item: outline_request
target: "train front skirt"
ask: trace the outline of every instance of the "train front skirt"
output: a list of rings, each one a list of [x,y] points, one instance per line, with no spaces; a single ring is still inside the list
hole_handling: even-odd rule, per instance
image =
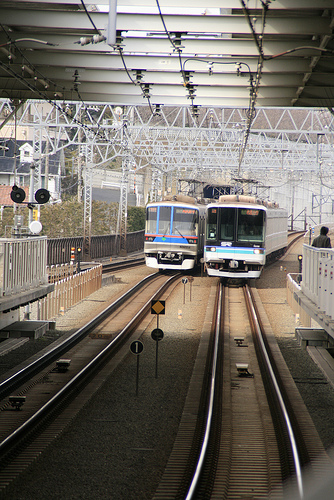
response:
[[[233,277],[238,278],[256,278],[260,277],[261,271],[265,263],[265,252],[264,248],[243,247],[230,247],[206,246],[204,250],[204,255],[207,274],[210,276],[224,277],[229,278]]]

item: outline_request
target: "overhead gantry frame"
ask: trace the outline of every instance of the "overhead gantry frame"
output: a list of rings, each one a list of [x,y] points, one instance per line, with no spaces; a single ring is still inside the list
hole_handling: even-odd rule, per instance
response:
[[[84,197],[85,207],[85,235],[90,235],[91,213],[91,197],[90,176],[94,175],[94,167],[105,165],[116,157],[121,157],[122,173],[118,226],[121,237],[121,246],[125,248],[127,204],[127,184],[129,175],[147,170],[151,171],[151,188],[148,195],[150,200],[156,200],[169,187],[183,179],[206,183],[235,182],[242,186],[249,185],[252,180],[257,186],[273,184],[272,178],[295,172],[313,172],[324,189],[331,188],[334,169],[334,150],[333,145],[334,117],[327,109],[265,108],[258,109],[253,121],[246,150],[240,162],[241,152],[247,122],[245,109],[215,108],[199,108],[195,110],[189,107],[179,108],[160,106],[152,110],[146,106],[130,106],[126,107],[77,102],[68,103],[64,108],[51,106],[37,101],[30,101],[17,110],[17,127],[31,127],[37,132],[36,149],[37,156],[54,153],[69,146],[77,145],[84,156],[83,168],[85,175]],[[11,101],[0,101],[0,116],[3,120],[2,131],[11,125],[7,117],[14,111]],[[89,248],[89,240],[84,247]]]
[[[333,33],[334,17],[332,0],[292,0],[288,1],[278,0],[183,0],[182,6],[178,0],[117,0],[116,18],[108,14],[109,3],[113,8],[111,14],[115,13],[115,0],[0,0],[0,97],[22,100],[43,98],[47,100],[68,101],[77,99],[78,85],[81,98],[86,102],[96,101],[118,105],[140,106],[144,98],[153,105],[178,106],[196,105],[209,108],[213,106],[253,108],[254,101],[259,106],[334,107],[333,81],[334,59]]]

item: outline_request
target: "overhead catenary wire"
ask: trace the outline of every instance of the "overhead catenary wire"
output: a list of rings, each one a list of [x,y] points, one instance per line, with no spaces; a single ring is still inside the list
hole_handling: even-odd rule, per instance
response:
[[[174,50],[177,52],[180,66],[180,69],[183,81],[183,85],[187,88],[189,89],[189,85],[191,85],[183,68],[182,59],[181,55],[182,51],[181,47],[177,46],[174,41],[173,41],[167,28],[164,19],[159,2],[159,0],[156,0],[157,8],[158,6],[159,15],[163,25],[166,34]],[[195,116],[195,110],[193,100],[193,96],[190,95],[193,112],[194,118]]]
[[[144,84],[133,79],[127,67],[124,57],[122,47],[121,47],[117,45],[116,44],[115,49],[118,50],[122,63],[128,77],[133,84],[140,87],[143,94],[143,97],[147,99],[148,103],[150,109],[152,114],[154,114],[154,111],[152,107],[150,98],[144,90],[145,89],[145,85],[151,85],[149,84]]]
[[[266,18],[270,2],[270,0],[262,1],[263,12],[262,13],[262,30],[260,35],[257,34],[251,20],[249,10],[245,4],[244,0],[240,0],[245,15],[249,23],[254,40],[259,52],[255,82],[256,83],[251,82],[250,97],[250,104],[247,119],[247,125],[244,137],[244,142],[241,148],[239,159],[238,173],[240,176],[240,171],[248,141],[252,124],[256,114],[255,109],[257,97],[258,94],[264,61],[263,44],[264,31],[266,22]]]
[[[46,95],[40,90],[34,86],[23,77],[7,66],[0,60],[0,66],[8,73],[25,85],[30,90],[37,95],[43,100],[47,102],[52,105],[62,113],[72,120],[71,121],[75,123],[84,129],[106,140],[106,135],[100,132],[95,130],[86,124],[76,118],[71,116],[67,111],[54,100],[50,98]]]
[[[86,14],[95,30],[99,35],[102,35],[101,31],[97,28],[90,15],[88,11],[84,2],[84,0],[81,0],[81,3],[84,9]]]
[[[35,68],[23,53],[20,48],[20,47],[16,45],[16,42],[25,41],[29,40],[47,45],[55,46],[57,45],[43,40],[25,38],[14,40],[11,39],[9,34],[7,30],[4,25],[0,24],[1,28],[5,34],[8,40],[2,47],[9,46],[15,46],[16,51],[21,55],[22,61],[21,66],[23,71],[27,71],[31,76],[34,76],[34,79],[44,83],[44,85],[50,86],[54,87],[55,93],[61,93],[65,91],[65,88],[55,83],[55,82],[48,78]],[[2,66],[5,67],[5,65]]]

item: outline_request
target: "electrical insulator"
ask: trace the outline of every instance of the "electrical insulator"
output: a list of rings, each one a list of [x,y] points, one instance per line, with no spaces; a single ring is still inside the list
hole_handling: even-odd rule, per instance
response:
[[[106,37],[102,35],[93,35],[92,39],[92,43],[99,43],[107,39],[106,38]]]
[[[92,38],[88,37],[82,37],[79,39],[81,46],[82,46],[86,45],[92,42]]]

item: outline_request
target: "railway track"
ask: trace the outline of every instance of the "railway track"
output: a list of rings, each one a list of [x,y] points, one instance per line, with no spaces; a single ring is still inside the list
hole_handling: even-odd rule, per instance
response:
[[[158,298],[169,288],[180,275],[176,274],[167,276],[156,273],[147,277],[123,295],[86,325],[74,334],[27,367],[0,384],[1,397],[0,410],[0,493],[4,492],[8,484],[37,457],[74,417],[77,413],[124,356],[124,350],[120,351],[123,344],[138,335],[139,324],[150,308],[152,298]]]
[[[192,441],[187,441],[187,433],[190,434],[193,432],[191,426],[193,425],[194,415],[197,410],[197,404],[200,398],[198,392],[194,389],[190,389],[188,399],[185,408],[185,413],[187,413],[188,411],[189,421],[184,423],[182,418],[180,429],[184,427],[184,434],[180,433],[180,437],[175,440],[180,442],[181,446],[183,445],[184,451],[184,455],[179,455],[175,460],[173,469],[172,474],[174,474],[177,469],[180,463],[187,463],[189,456],[189,460],[192,465],[192,471],[196,469],[195,461],[194,456],[195,458],[195,450],[196,448]],[[180,495],[180,490],[179,483],[172,481],[170,476],[167,483],[166,488],[163,490],[160,489],[156,490],[156,485],[151,489],[151,493],[152,492],[156,491],[156,498],[186,498],[182,494],[186,495],[188,491],[183,485],[182,493]],[[306,436],[306,441],[310,441],[313,439],[312,435],[312,431],[308,430],[309,425],[309,421],[307,417],[301,415],[303,411],[302,407],[300,410],[300,400],[293,392],[292,397],[290,394],[290,401],[292,401],[292,406],[294,406],[294,410],[298,410],[300,414],[297,418],[301,426],[303,435]],[[233,396],[235,392],[236,393],[241,393],[241,390],[246,388],[248,386],[244,382],[248,383],[252,381],[250,377],[249,380],[247,377],[243,378],[239,377],[236,371],[235,363],[231,369],[231,372],[233,367],[233,375],[236,380],[227,388]],[[206,362],[206,354],[207,346],[204,344],[209,344],[208,337],[205,337],[200,347],[198,360],[196,362],[197,367],[201,367],[202,371],[204,374],[210,371]],[[238,357],[238,363],[244,361],[239,355],[244,349],[249,350],[249,345],[248,338],[251,337],[250,330],[250,325],[248,328],[246,336],[247,341],[248,342],[244,344],[247,345],[247,348],[245,347],[242,348],[235,345],[236,341],[235,342],[234,337],[241,336],[243,335],[240,323],[236,325],[237,333],[234,334],[229,341],[232,343],[233,349],[237,349]],[[109,480],[110,473],[109,468],[107,474],[105,477],[105,485],[109,481],[109,485],[110,491],[114,492],[115,484],[117,480],[115,478],[113,482]],[[140,387],[140,398],[136,399],[134,406],[132,410],[132,416],[137,415],[137,405],[142,396],[144,391],[142,384]],[[195,382],[193,382],[193,385],[201,386],[202,382],[203,375],[198,377],[197,373],[197,368],[196,368],[193,375]],[[245,467],[245,470],[241,466],[235,480],[237,485],[240,481],[240,477],[243,481],[247,482],[243,475],[244,473],[243,471],[247,472]],[[235,317],[239,321],[244,314],[241,315],[238,308],[230,313],[233,323],[235,323]],[[147,453],[151,453],[151,438],[148,437],[146,446],[143,447],[142,455]],[[165,421],[159,419],[163,419],[164,415],[159,413],[155,417],[155,422],[150,423],[154,427],[156,422],[160,422],[159,423],[161,427],[161,422],[165,423]],[[123,454],[118,453],[115,452],[113,459],[113,463],[118,460],[120,456],[123,457],[119,460],[123,463],[124,459]],[[181,481],[185,482],[186,480],[186,484],[189,488],[189,485],[191,480],[190,475],[185,481],[182,471],[177,473],[181,476]],[[205,329],[209,331],[208,324],[211,324],[212,316],[211,312],[205,320],[206,325]],[[253,360],[249,365],[249,369],[254,375],[253,380],[259,377],[253,369]],[[311,459],[318,454],[320,448],[316,451],[308,451]],[[138,439],[139,443],[137,444],[138,448],[136,448],[136,455],[139,449],[142,449],[143,445],[142,439]],[[181,307],[183,296],[183,289],[179,299],[179,308],[185,309],[186,306]],[[94,454],[94,447],[91,454],[89,450],[89,456],[92,456],[94,461],[98,458]],[[273,498],[281,498],[281,489],[279,494],[275,491]],[[227,491],[227,494],[231,496],[223,496],[218,498],[232,498],[232,490],[231,492]],[[141,435],[141,430],[140,425],[139,427],[135,427],[137,434]],[[188,455],[186,455],[186,449],[190,446],[191,448],[191,453]],[[131,405],[126,400],[126,405],[127,413]],[[237,307],[240,301],[239,299],[235,300],[234,298],[235,306]],[[123,391],[128,395],[128,393],[132,394],[133,388],[128,391],[127,390]],[[151,463],[150,467],[150,471],[152,471],[152,467],[154,469],[155,464]],[[162,381],[159,376],[159,393],[161,387],[160,385]],[[289,375],[283,374],[282,379],[288,378]],[[279,484],[278,488],[280,488],[281,482],[281,475],[278,482]],[[265,323],[264,327],[267,333],[268,328],[266,327],[269,326]],[[123,477],[121,473],[117,467],[119,477]],[[96,421],[100,422],[100,415],[99,413]],[[109,414],[105,417],[107,420],[109,426]],[[118,428],[117,432],[121,434],[123,430]],[[136,441],[135,440],[136,436],[133,436],[131,431],[132,440]],[[123,441],[121,438],[119,442],[122,442],[122,449],[124,448]],[[148,383],[149,391],[151,390],[151,385],[152,384]],[[128,413],[125,414],[123,418],[127,419]],[[115,435],[112,439],[112,443],[116,442],[115,441]],[[261,317],[262,315],[261,306],[259,305],[260,311]],[[305,422],[300,423],[303,418],[305,419]],[[210,303],[213,303],[215,301],[210,299]],[[246,419],[247,417],[242,416],[241,419]],[[39,467],[36,463],[35,470]],[[229,470],[225,467],[223,467],[223,470]],[[81,438],[86,440],[85,435]],[[121,498],[119,495],[114,498]],[[230,289],[231,293],[235,289]],[[257,437],[253,439],[257,442]],[[128,464],[128,468],[133,466]],[[277,353],[274,353],[275,358],[277,355]],[[167,414],[166,408],[163,409]],[[174,446],[177,447],[177,441]],[[248,463],[249,459],[246,454],[246,459],[248,458]],[[187,296],[187,304],[188,302],[188,294]],[[291,388],[289,386],[289,394]],[[134,422],[132,422],[132,426],[134,426]],[[318,446],[314,445],[314,449]],[[204,490],[208,487],[204,486]],[[154,376],[154,371],[151,372]],[[127,429],[128,434],[130,429]],[[226,464],[229,465],[229,460]],[[261,498],[261,496],[257,497],[254,498]],[[249,392],[247,388],[246,393]],[[117,416],[112,418],[119,418]],[[79,462],[78,463],[78,467],[80,467]],[[146,477],[145,472],[144,473],[144,477]],[[124,376],[127,377],[128,373]],[[254,292],[258,292],[255,289]],[[242,382],[243,386],[240,386]],[[55,463],[59,464],[59,461]],[[214,482],[214,479],[210,480]],[[142,491],[146,491],[144,488]],[[210,488],[208,491],[212,491]],[[153,498],[153,492],[151,498]],[[290,498],[296,498],[295,496]],[[141,472],[143,472],[142,469],[141,467]],[[137,481],[135,484],[138,485]],[[165,376],[161,378],[166,378]],[[74,424],[78,421],[76,420]],[[195,445],[198,447],[200,445]],[[143,456],[143,461],[145,457]],[[320,471],[321,466],[319,466]],[[167,467],[166,471],[169,469]],[[110,453],[110,450],[107,451]],[[128,477],[128,474],[125,475]],[[122,483],[122,480],[119,481]],[[137,497],[140,498],[140,495]],[[185,312],[183,309],[183,313]],[[111,409],[108,411],[112,411]],[[264,498],[268,498],[267,496]],[[160,374],[160,367],[159,372]],[[138,473],[137,478],[138,480]],[[146,349],[146,343],[145,346]],[[63,444],[64,447],[64,441]],[[126,450],[126,444],[125,447]],[[249,466],[249,464],[246,465]],[[99,466],[102,467],[102,465]],[[22,479],[21,482],[22,485]],[[176,331],[178,330],[173,330]],[[192,396],[191,394],[192,391]],[[244,400],[243,403],[244,405]],[[73,417],[68,417],[71,418]],[[53,431],[56,432],[58,431]],[[86,448],[87,450],[87,445]],[[171,458],[172,460],[172,455]],[[152,370],[152,366],[151,369]]]
[[[202,340],[178,435],[164,474],[153,500],[183,498],[190,499],[283,498],[287,483],[293,490],[293,498],[304,498],[304,489],[302,469],[323,451],[317,433],[312,433],[312,424],[308,415],[296,393],[294,384],[286,372],[286,368],[271,337],[267,338],[257,309],[252,290],[247,287],[242,288],[224,287],[220,283],[216,301],[216,310],[211,334]],[[328,470],[329,462],[325,456],[322,466],[316,472]]]
[[[112,273],[112,272],[127,269],[133,267],[139,266],[145,264],[145,258],[143,257],[135,257],[137,258],[132,258],[130,259],[107,263],[103,263],[103,267],[102,272],[103,274]]]

